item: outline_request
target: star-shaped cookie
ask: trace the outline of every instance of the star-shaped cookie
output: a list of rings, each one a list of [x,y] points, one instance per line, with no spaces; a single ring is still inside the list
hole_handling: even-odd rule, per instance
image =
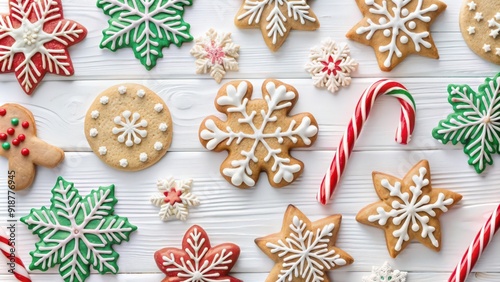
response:
[[[440,1],[436,0],[355,0],[364,17],[361,21],[348,32],[346,36],[353,40],[373,47],[375,51],[379,66],[384,71],[390,71],[405,59],[408,55],[416,53],[422,56],[438,59],[439,57],[437,49],[430,33],[430,27],[434,20],[446,9],[447,5]]]
[[[310,31],[318,29],[320,26],[319,20],[310,7],[307,0],[243,0],[243,3],[234,20],[235,24],[238,28],[260,28],[265,41],[270,50],[277,51],[285,41],[292,29],[299,30]]]
[[[334,215],[312,222],[298,209],[292,205],[289,205],[285,213],[282,228],[280,232],[256,239],[255,242],[262,251],[276,263],[265,281],[267,282],[276,281],[292,281],[296,282],[317,281],[330,282],[326,271],[353,263],[353,258],[345,252],[335,246],[341,222],[341,215]]]
[[[432,188],[429,164],[427,160],[422,160],[407,173],[403,179],[377,172],[373,172],[373,181],[375,189],[381,201],[369,205],[361,210],[355,218],[358,222],[380,228],[385,231],[386,241],[390,255],[394,258],[414,239],[435,251],[439,251],[441,247],[441,232],[439,216],[460,201],[462,196],[454,192],[444,189]]]

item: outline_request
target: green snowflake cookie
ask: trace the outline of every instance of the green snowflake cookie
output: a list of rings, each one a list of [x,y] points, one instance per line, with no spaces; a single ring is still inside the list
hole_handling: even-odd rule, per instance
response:
[[[440,121],[438,126],[434,128],[432,133],[434,138],[445,144],[450,141],[455,145],[460,142],[465,146],[464,151],[469,157],[468,164],[474,166],[477,173],[482,173],[485,169],[487,164],[493,165],[492,154],[500,153],[499,147],[500,135],[500,72],[493,79],[487,78],[484,83],[479,88],[478,93],[474,92],[468,85],[449,85],[448,88],[449,97],[448,101],[453,107],[454,113],[450,114],[445,120]]]
[[[185,42],[193,41],[193,37],[189,33],[190,25],[183,20],[184,6],[191,6],[193,0],[97,0],[97,7],[103,10],[105,14],[111,17],[108,21],[109,27],[103,31],[103,39],[100,45],[101,48],[107,48],[112,51],[126,47],[132,48],[135,56],[149,70],[155,67],[157,59],[163,57],[162,48],[167,47],[173,43],[179,47]]]
[[[74,184],[59,177],[52,191],[51,208],[32,209],[30,214],[20,219],[34,234],[39,236],[40,240],[36,245],[35,251],[29,252],[33,259],[29,269],[45,271],[59,263],[59,272],[65,281],[84,281],[90,274],[90,265],[101,274],[118,272],[117,262],[119,255],[111,246],[129,240],[130,233],[138,229],[137,227],[129,223],[127,218],[113,215],[114,205],[118,202],[114,195],[114,185],[98,188],[85,197],[80,196],[78,190],[74,188]]]

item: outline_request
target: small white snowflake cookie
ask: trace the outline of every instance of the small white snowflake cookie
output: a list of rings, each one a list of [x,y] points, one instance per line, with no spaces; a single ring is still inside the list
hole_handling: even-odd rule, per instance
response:
[[[449,190],[432,188],[429,162],[423,159],[413,167],[402,179],[383,173],[373,172],[373,184],[378,195],[381,200],[365,207],[355,216],[358,222],[379,228],[384,230],[389,254],[394,258],[409,245],[413,239],[436,251],[441,250],[441,230],[439,216],[447,211],[461,200],[462,196]]]
[[[201,36],[196,39],[193,47],[190,52],[196,59],[196,74],[203,74],[210,73],[217,83],[220,83],[227,71],[238,71],[239,69],[237,59],[239,56],[239,52],[240,46],[234,43],[231,38],[231,33],[219,33],[213,29],[210,29],[205,36]]]
[[[392,266],[388,262],[384,262],[384,264],[380,267],[374,266],[370,275],[362,277],[362,282],[406,282],[407,272],[403,272],[398,270],[393,270]]]
[[[182,180],[176,180],[172,177],[168,178],[158,180],[157,184],[157,188],[159,192],[152,195],[151,200],[152,204],[160,208],[159,216],[161,220],[166,221],[170,219],[176,218],[183,221],[187,220],[187,217],[189,213],[189,207],[198,206],[200,203],[199,199],[195,195],[191,193],[192,179]]]
[[[85,133],[90,146],[96,155],[108,165],[121,170],[134,171],[144,169],[158,162],[165,154],[170,146],[172,138],[172,120],[168,108],[162,99],[151,90],[141,85],[128,83],[114,86],[106,90],[95,98],[85,117]]]
[[[463,37],[471,50],[484,59],[496,64],[500,64],[500,1],[482,0],[463,0],[462,8],[460,12],[460,26]]]
[[[328,38],[322,42],[320,46],[316,46],[311,49],[309,58],[310,60],[305,66],[306,71],[310,73],[316,87],[325,88],[332,93],[337,92],[342,87],[350,85],[351,81],[351,73],[357,69],[358,63],[350,57],[350,47],[346,44],[338,44],[330,38]]]
[[[294,205],[289,205],[285,213],[283,221],[283,226],[280,232],[256,239],[255,242],[260,249],[270,258],[275,262],[275,265],[267,277],[266,281],[278,281],[283,282],[292,281],[296,282],[321,281],[328,281],[328,271],[354,263],[353,258],[348,254],[335,246],[341,222],[341,215],[334,215],[312,222],[298,209]]]

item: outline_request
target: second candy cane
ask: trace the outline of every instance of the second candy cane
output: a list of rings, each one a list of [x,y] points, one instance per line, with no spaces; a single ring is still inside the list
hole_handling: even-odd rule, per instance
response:
[[[413,97],[403,85],[391,80],[383,79],[376,82],[366,89],[358,102],[355,112],[338,146],[332,162],[321,184],[320,190],[317,195],[317,199],[322,205],[327,204],[331,198],[342,175],[355,143],[364,125],[377,98],[384,95],[397,98],[401,105],[400,121],[396,133],[396,141],[401,144],[406,144],[409,142],[415,126],[415,118],[416,106]]]

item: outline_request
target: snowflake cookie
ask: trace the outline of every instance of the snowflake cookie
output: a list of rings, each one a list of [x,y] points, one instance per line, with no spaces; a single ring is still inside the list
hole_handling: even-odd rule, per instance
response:
[[[61,0],[9,0],[9,14],[0,15],[0,73],[14,72],[17,79],[23,90],[29,95],[35,90],[47,72],[64,76],[69,76],[74,74],[73,66],[67,48],[83,40],[87,34],[87,30],[80,24],[63,18],[63,9]]]
[[[237,261],[240,253],[240,249],[237,245],[229,243],[222,244],[212,247],[208,236],[204,229],[197,225],[193,225],[185,234],[182,243],[182,248],[164,248],[155,252],[154,257],[158,268],[167,276],[162,282],[215,282],[219,281],[224,282],[240,282],[242,281],[229,275],[229,273]]]
[[[196,74],[205,74],[210,72],[210,75],[215,79],[217,83],[220,83],[227,71],[236,71],[239,69],[237,59],[239,56],[238,51],[239,53],[240,45],[234,44],[231,38],[231,33],[224,33],[218,34],[214,29],[210,29],[206,34],[206,36],[202,36],[196,39],[193,47],[190,52],[196,59]]]
[[[482,0],[464,0],[460,14],[460,28],[463,36],[468,46],[477,54],[483,58],[493,63],[500,64],[500,1]]]
[[[384,262],[384,264],[380,267],[373,267],[372,272],[369,276],[365,276],[362,278],[362,282],[406,282],[407,272],[403,272],[398,270],[393,270],[391,266],[388,262]]]
[[[284,216],[281,232],[258,238],[255,241],[259,248],[270,258],[276,263],[265,281],[289,282],[287,281],[302,282],[329,282],[327,272],[353,263],[353,258],[345,252],[335,246],[341,222],[341,215],[334,215],[312,222],[298,209],[292,205],[289,205]]]
[[[436,139],[445,144],[451,141],[453,145],[460,143],[464,145],[463,151],[469,158],[468,164],[474,166],[477,173],[482,173],[485,169],[487,165],[493,165],[492,155],[500,152],[499,144],[500,140],[500,73],[493,78],[487,78],[484,84],[480,85],[477,94],[469,85],[449,85],[448,90],[449,96],[448,101],[452,106],[454,112],[449,115],[446,119],[440,121],[437,127],[433,129],[432,135]]]
[[[91,191],[89,195],[82,197],[72,183],[59,177],[52,191],[51,206],[38,209],[31,209],[30,214],[20,219],[23,223],[27,224],[32,233],[39,236],[40,240],[36,245],[35,251],[30,252],[32,259],[30,269],[45,271],[59,264],[59,272],[65,282],[78,281],[84,281],[89,277],[91,267],[101,274],[118,272],[118,266],[117,262],[119,255],[111,246],[129,240],[130,234],[138,228],[130,223],[127,218],[114,215],[114,207],[117,201],[114,195],[114,185],[102,187]]]
[[[198,206],[200,202],[196,195],[195,195],[190,192],[192,184],[192,179],[184,180],[176,180],[172,177],[169,178],[158,180],[157,185],[159,193],[154,194],[151,198],[151,203],[160,208],[159,216],[161,220],[166,221],[174,217],[185,222],[189,213],[188,208],[191,206]]]
[[[141,85],[128,83],[111,87],[98,96],[90,107],[85,117],[85,133],[91,148],[98,157],[107,164],[118,169],[130,171],[142,170],[158,162],[165,154],[170,146],[172,139],[172,119],[167,106],[161,98],[149,89]]]
[[[348,44],[338,44],[330,38],[328,38],[321,43],[321,46],[312,48],[309,57],[310,61],[305,66],[306,70],[310,73],[314,81],[314,86],[322,88],[327,88],[332,94],[338,91],[340,87],[344,87],[350,85],[351,81],[351,73],[357,69],[358,63],[350,57],[350,50]]]
[[[242,5],[234,20],[235,24],[238,28],[257,28],[261,30],[265,42],[271,51],[276,51],[282,46],[292,29],[299,30],[310,31],[318,29],[320,26],[319,20],[308,4],[308,0],[243,0]]]
[[[102,32],[103,36],[100,46],[102,48],[106,48],[112,51],[127,47],[131,48],[136,58],[149,70],[155,67],[158,59],[163,57],[162,48],[169,47],[172,43],[179,47],[185,42],[193,41],[193,37],[189,33],[190,25],[183,20],[184,8],[192,5],[192,0],[97,0],[97,7],[103,10],[104,14],[110,17],[108,21],[109,27]]]
[[[258,179],[260,171],[266,171],[271,187],[283,187],[294,181],[301,173],[303,169],[303,162],[291,157],[289,151],[292,148],[311,146],[316,139],[318,130],[317,122],[310,113],[302,113],[292,116],[287,116],[298,100],[298,93],[295,88],[280,81],[271,79],[264,81],[262,88],[263,99],[250,100],[253,92],[253,86],[249,81],[239,80],[225,84],[220,90],[215,100],[217,110],[227,115],[227,121],[222,120],[215,116],[207,117],[202,123],[199,131],[200,143],[209,150],[219,151],[228,150],[230,155],[222,164],[220,170],[225,179],[233,185],[240,188],[253,187]]]
[[[409,245],[410,241],[415,239],[437,252],[441,249],[441,232],[439,216],[458,203],[462,199],[461,195],[445,189],[432,188],[429,162],[423,159],[407,173],[403,179],[377,172],[373,172],[373,183],[377,194],[381,200],[365,207],[355,216],[358,222],[376,227],[384,230],[389,254],[394,258]]]
[[[405,59],[409,54],[417,54],[428,57],[438,59],[439,57],[437,49],[430,33],[430,27],[432,23],[447,7],[444,3],[438,0],[356,0],[358,6],[363,14],[364,18],[353,28],[347,33],[347,37],[351,39],[374,48],[379,66],[384,71],[390,71]]]

